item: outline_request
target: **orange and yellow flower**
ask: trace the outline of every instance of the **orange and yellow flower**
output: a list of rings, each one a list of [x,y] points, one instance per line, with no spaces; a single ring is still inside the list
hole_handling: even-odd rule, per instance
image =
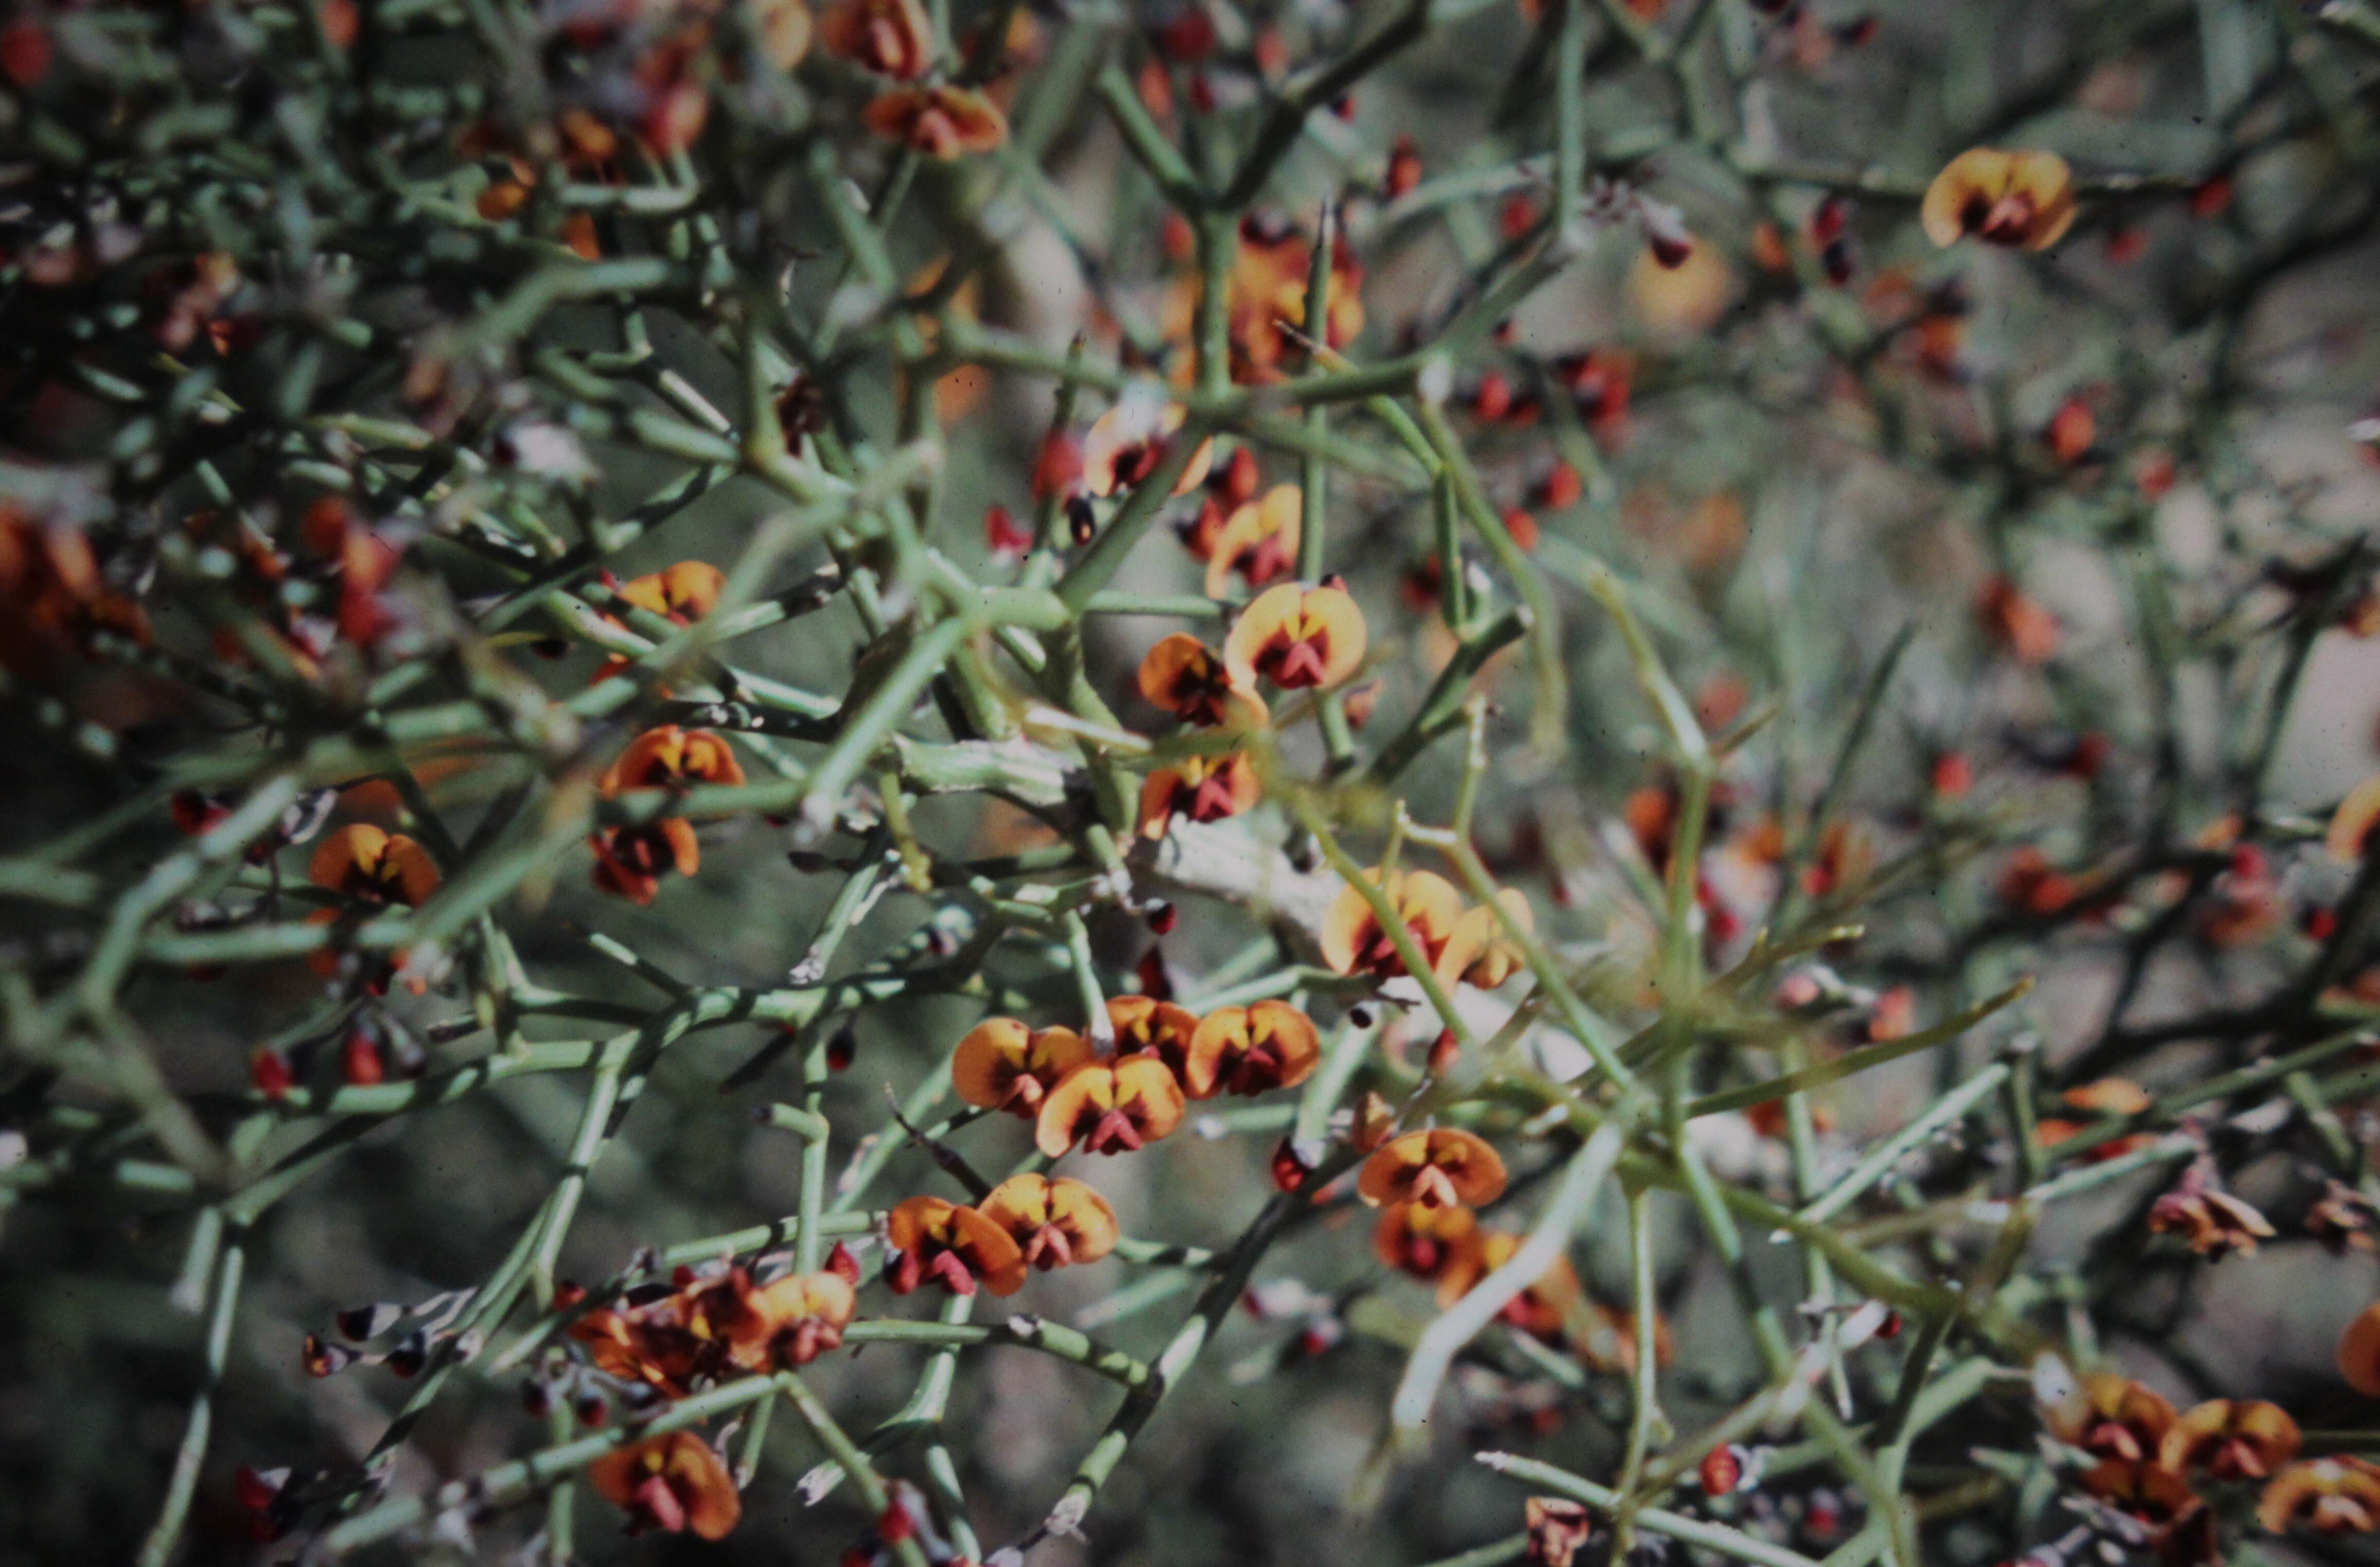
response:
[[[0,502],[0,666],[22,674],[61,645],[79,647],[92,631],[115,631],[139,643],[147,641],[150,630],[144,612],[129,598],[107,586],[88,539],[79,528],[65,524],[44,524],[6,502]]]
[[[1180,1124],[1186,1105],[1184,1091],[1172,1070],[1155,1056],[1143,1054],[1108,1062],[1094,1062],[1076,1067],[1045,1098],[1037,1123],[1036,1145],[1048,1158],[1058,1158],[1078,1145],[1088,1154],[1131,1152],[1171,1135]]]
[[[1248,1097],[1303,1083],[1318,1065],[1321,1052],[1318,1030],[1307,1014],[1284,1002],[1265,999],[1250,1005],[1219,1008],[1197,1024],[1183,1080],[1191,1097],[1203,1099],[1223,1091]]]
[[[2058,1439],[2098,1459],[2130,1463],[2155,1462],[2178,1416],[2172,1404],[2150,1387],[2108,1371],[2089,1374],[2068,1401],[2046,1412],[2046,1423]]]
[[[1244,384],[1279,380],[1285,361],[1302,346],[1312,245],[1293,227],[1261,214],[1252,214],[1242,223],[1226,285],[1232,380]],[[1363,269],[1351,246],[1335,245],[1326,288],[1324,338],[1330,348],[1345,347],[1361,333],[1365,318],[1361,296]],[[1199,274],[1182,275],[1170,285],[1164,302],[1163,332],[1168,340],[1185,343],[1192,337],[1204,284]]]
[[[2380,1528],[2380,1465],[2360,1457],[2341,1455],[2292,1464],[2277,1476],[2263,1490],[2256,1513],[2260,1527],[2276,1535],[2296,1527],[2329,1535],[2371,1533]]]
[[[589,1465],[588,1476],[597,1492],[629,1513],[629,1534],[692,1532],[702,1539],[717,1541],[730,1534],[740,1521],[740,1499],[725,1461],[700,1437],[689,1431],[675,1431],[605,1453]]]
[[[1477,952],[1468,941],[1461,896],[1446,880],[1427,871],[1391,871],[1385,877],[1377,869],[1366,872],[1365,879],[1380,888],[1439,982],[1451,986],[1471,965]],[[1325,962],[1339,974],[1364,973],[1384,980],[1406,974],[1406,964],[1361,889],[1352,884],[1341,892],[1327,915],[1319,938]]]
[[[1373,1231],[1373,1251],[1383,1264],[1439,1286],[1440,1306],[1452,1304],[1479,1277],[1475,1256],[1481,1243],[1476,1217],[1468,1208],[1402,1203],[1383,1208]]]
[[[1359,1175],[1358,1195],[1369,1206],[1412,1203],[1426,1207],[1477,1207],[1500,1196],[1506,1184],[1505,1168],[1495,1149],[1478,1136],[1461,1129],[1441,1127],[1403,1133],[1385,1142],[1368,1157]]]
[[[1593,1312],[1574,1269],[1566,1257],[1556,1256],[1544,1271],[1508,1304],[1499,1315],[1501,1320],[1538,1340],[1556,1345],[1571,1340],[1583,1350]],[[1439,1282],[1440,1298],[1449,1302],[1462,1298],[1485,1277],[1508,1263],[1518,1251],[1524,1238],[1506,1231],[1483,1231],[1477,1246],[1469,1250],[1463,1263]]]
[[[2194,1162],[2174,1187],[2156,1198],[2147,1220],[2152,1232],[2178,1233],[2201,1256],[2253,1255],[2260,1242],[2277,1233],[2271,1224],[2255,1208],[2219,1187],[2209,1161]]]
[[[1252,687],[1259,675],[1283,689],[1327,688],[1344,682],[1361,664],[1366,646],[1366,624],[1354,599],[1342,589],[1285,583],[1263,591],[1240,615],[1227,639],[1224,653],[1227,667],[1237,682]]]
[[[1183,721],[1201,727],[1260,728],[1269,720],[1265,702],[1249,686],[1237,681],[1222,657],[1189,633],[1172,633],[1155,643],[1145,655],[1138,672],[1138,687],[1146,698]]]
[[[1135,487],[1165,461],[1173,440],[1186,419],[1186,410],[1181,406],[1128,395],[1098,417],[1084,440],[1082,453],[1082,482],[1091,494],[1103,497]],[[1202,440],[1173,486],[1173,495],[1186,494],[1204,481],[1212,460],[1213,440],[1208,436]]]
[[[871,100],[862,113],[863,123],[877,135],[902,143],[929,157],[944,160],[997,150],[1008,138],[1008,126],[1004,114],[990,97],[974,89],[940,84],[891,90]]]
[[[1186,1080],[1187,1065],[1199,1022],[1196,1015],[1182,1006],[1148,995],[1117,995],[1106,999],[1106,1013],[1115,1039],[1115,1052],[1120,1056],[1148,1054],[1163,1062],[1178,1079]]]
[[[2053,245],[2066,233],[2077,214],[2070,168],[2062,157],[2043,151],[2010,152],[1976,147],[1959,155],[1940,171],[1924,196],[1920,221],[1930,240],[1945,248],[1972,234],[1994,245],[2040,251]]]
[[[1302,531],[1302,492],[1297,485],[1284,484],[1273,487],[1260,498],[1234,508],[1212,540],[1206,561],[1205,591],[1209,598],[1223,598],[1228,594],[1231,577],[1236,572],[1251,589],[1258,589],[1292,574],[1295,566]]]
[[[884,1274],[886,1283],[897,1294],[907,1294],[927,1280],[939,1282],[954,1295],[972,1295],[979,1283],[996,1297],[1014,1294],[1025,1282],[1027,1268],[1021,1249],[1007,1229],[977,1208],[954,1204],[937,1197],[920,1196],[905,1199],[888,1215],[886,1235],[894,1255]]]
[[[699,560],[685,560],[659,571],[631,579],[617,590],[621,598],[679,626],[688,626],[710,613],[725,588],[725,575],[716,567]]]
[[[2277,1405],[2268,1402],[2214,1399],[2192,1407],[2165,1432],[2156,1458],[2164,1467],[2181,1473],[2203,1471],[2215,1480],[2267,1479],[2297,1455],[2302,1441],[2297,1422]]]
[[[1037,1116],[1047,1094],[1074,1069],[1092,1059],[1092,1046],[1078,1034],[1064,1028],[1032,1029],[1017,1019],[995,1016],[978,1025],[961,1040],[952,1063],[953,1086],[964,1102],[982,1108],[1005,1110],[1028,1120]]]
[[[1497,989],[1525,965],[1525,958],[1516,940],[1508,933],[1496,907],[1481,906],[1463,915],[1450,947],[1474,954],[1462,975],[1463,980],[1485,990]],[[1496,902],[1521,932],[1534,933],[1534,912],[1525,893],[1513,887],[1499,891]]]
[[[712,732],[662,724],[638,736],[601,779],[601,793],[607,799],[638,790],[661,789],[681,791],[697,784],[741,785],[745,773],[724,738]],[[589,840],[597,857],[594,881],[601,889],[645,905],[657,894],[661,877],[671,870],[689,878],[699,869],[699,846],[691,824],[681,818],[665,817],[644,822],[614,825],[598,832]]]
[[[708,615],[716,605],[725,586],[724,574],[709,563],[686,559],[657,572],[637,577],[619,587],[618,597],[682,628]],[[625,656],[613,655],[597,670],[598,681],[625,673],[630,663]]]
[[[856,1291],[849,1278],[830,1269],[806,1275],[790,1274],[751,1294],[747,1317],[731,1341],[731,1359],[747,1370],[759,1371],[808,1365],[823,1352],[838,1347],[856,1310]]]
[[[1026,1265],[1043,1270],[1098,1260],[1113,1250],[1121,1233],[1113,1209],[1099,1193],[1082,1181],[1065,1177],[1050,1178],[1035,1172],[1023,1172],[1002,1181],[980,1202],[980,1212],[1008,1233],[1018,1245]]]
[[[442,876],[426,848],[409,836],[390,833],[369,823],[353,823],[329,835],[317,848],[310,862],[309,880],[317,887],[358,902],[419,906],[439,887]]]
[[[1184,757],[1172,765],[1153,771],[1144,782],[1139,799],[1138,828],[1143,836],[1152,840],[1162,838],[1176,815],[1202,824],[1238,815],[1252,808],[1261,796],[1261,782],[1252,760],[1245,752],[1235,750],[1218,755]]]
[[[905,82],[925,75],[933,63],[933,33],[930,20],[919,0],[835,0],[817,20],[816,38],[822,51],[868,70]]]

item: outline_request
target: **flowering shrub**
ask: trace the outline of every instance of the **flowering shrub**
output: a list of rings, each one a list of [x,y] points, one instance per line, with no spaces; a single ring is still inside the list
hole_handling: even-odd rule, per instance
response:
[[[797,1560],[923,1567],[1036,1560],[1863,1563],[2275,1561],[2380,1531],[2380,778],[2373,771],[2380,16],[2365,0],[1824,7],[1791,0],[1151,0],[1111,6],[999,0],[58,0],[1,22],[0,691],[11,734],[0,856],[1,1549],[51,1561]]]

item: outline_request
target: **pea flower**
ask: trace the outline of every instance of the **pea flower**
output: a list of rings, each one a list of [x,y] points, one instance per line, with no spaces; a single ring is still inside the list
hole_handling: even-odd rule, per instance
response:
[[[1014,1294],[1025,1282],[1026,1262],[1017,1243],[1000,1223],[974,1207],[961,1206],[929,1195],[905,1199],[887,1218],[887,1240],[894,1256],[885,1273],[886,1283],[897,1294],[907,1294],[929,1278],[940,1282],[953,1294],[973,1295],[979,1282],[996,1297]]]
[[[1261,728],[1269,720],[1266,705],[1251,687],[1236,679],[1221,656],[1189,633],[1173,633],[1153,644],[1140,663],[1137,685],[1144,698],[1184,722],[1202,727]]]
[[[2113,1373],[2100,1372],[2085,1377],[2078,1388],[2069,1384],[2070,1395],[2044,1413],[2050,1430],[2060,1440],[2098,1459],[2132,1463],[2154,1460],[2178,1417],[2173,1405],[2152,1388]]]
[[[1138,831],[1150,841],[1163,838],[1172,819],[1178,816],[1204,824],[1243,813],[1255,806],[1261,794],[1261,784],[1253,762],[1245,752],[1233,750],[1215,756],[1187,756],[1172,765],[1153,771],[1143,783],[1138,809]]]
[[[2292,1464],[2281,1471],[2264,1489],[2256,1511],[2259,1526],[2276,1535],[2296,1527],[2325,1535],[2367,1534],[2380,1528],[2380,1464],[2354,1456],[2339,1455]]]
[[[1470,966],[1476,954],[1463,925],[1464,916],[1460,894],[1446,880],[1427,871],[1374,871],[1364,875],[1381,890],[1440,983],[1450,985]],[[1363,892],[1352,885],[1341,892],[1327,915],[1319,936],[1322,953],[1330,968],[1342,974],[1364,973],[1385,980],[1406,973],[1404,961]]]
[[[662,724],[638,736],[601,779],[601,791],[606,799],[644,789],[683,790],[698,784],[737,785],[745,782],[744,772],[724,738],[712,732]],[[616,825],[598,832],[589,841],[597,855],[596,885],[641,905],[650,904],[657,893],[661,877],[673,869],[681,876],[693,876],[699,869],[699,847],[692,825],[682,818],[663,817],[646,822]]]
[[[1108,1019],[1114,1035],[1116,1054],[1123,1056],[1146,1053],[1162,1061],[1177,1078],[1186,1081],[1187,1065],[1199,1023],[1197,1015],[1179,1005],[1146,994],[1111,996],[1105,1002]]]
[[[1435,1128],[1403,1133],[1384,1143],[1369,1156],[1359,1175],[1358,1193],[1371,1206],[1410,1202],[1427,1207],[1477,1207],[1500,1196],[1506,1184],[1506,1172],[1497,1150],[1475,1134],[1457,1128]]]
[[[1062,1028],[1032,1029],[1013,1017],[986,1019],[962,1039],[953,1059],[953,1084],[963,1101],[981,1108],[1004,1110],[1028,1119],[1037,1115],[1045,1097],[1069,1072],[1091,1059],[1091,1045],[1074,1031]]]
[[[1128,393],[1094,420],[1082,447],[1082,482],[1091,494],[1104,497],[1136,486],[1165,461],[1172,442],[1187,419],[1182,405]],[[1213,442],[1210,436],[1200,443],[1173,488],[1173,495],[1184,495],[1203,482],[1212,461]]]
[[[1226,596],[1231,577],[1237,572],[1251,588],[1260,588],[1291,574],[1295,565],[1302,532],[1302,492],[1295,484],[1277,485],[1259,499],[1233,509],[1213,540],[1207,562],[1205,590],[1209,599]]]
[[[704,1540],[717,1541],[733,1532],[740,1519],[740,1499],[725,1462],[702,1438],[689,1431],[675,1431],[605,1453],[589,1465],[588,1476],[597,1492],[629,1513],[628,1534],[692,1532]]]
[[[1011,1176],[995,1186],[979,1206],[982,1214],[1007,1233],[1019,1246],[1026,1265],[1043,1270],[1100,1259],[1112,1250],[1122,1233],[1112,1209],[1099,1193],[1084,1182],[1067,1177],[1050,1178],[1030,1172]]]
[[[1275,1088],[1297,1086],[1310,1076],[1321,1059],[1318,1030],[1307,1014],[1284,1002],[1267,1000],[1246,1006],[1220,1007],[1200,1022],[1191,1043],[1184,1083],[1192,1098],[1204,1099],[1224,1090],[1249,1097]]]
[[[871,101],[861,113],[864,124],[880,137],[903,143],[929,157],[947,161],[967,153],[992,152],[1008,139],[1007,117],[996,103],[977,90],[940,84],[891,90]]]
[[[2076,215],[2071,170],[2064,159],[2047,152],[1973,148],[1957,156],[1940,171],[1926,191],[1921,209],[1921,225],[1935,245],[1946,248],[1972,234],[1993,245],[2039,251],[2055,244],[2067,231]]]
[[[1401,1203],[1382,1208],[1372,1236],[1374,1255],[1385,1265],[1439,1286],[1440,1307],[1451,1305],[1481,1275],[1475,1262],[1481,1238],[1476,1215],[1464,1207]]]
[[[1155,1056],[1143,1055],[1078,1065],[1046,1097],[1038,1118],[1036,1142],[1043,1155],[1055,1159],[1079,1144],[1086,1152],[1103,1155],[1134,1150],[1171,1135],[1178,1126],[1184,1111],[1184,1091],[1172,1070]]]
[[[817,19],[816,37],[822,51],[876,73],[907,82],[925,75],[933,62],[933,34],[930,20],[919,0],[838,0]]]
[[[1265,590],[1243,612],[1226,640],[1225,662],[1234,679],[1252,687],[1259,675],[1284,689],[1328,688],[1344,682],[1361,664],[1366,646],[1366,628],[1361,610],[1342,589],[1287,583]]]
[[[2277,1405],[2268,1402],[2214,1399],[2192,1407],[2166,1433],[2156,1454],[2162,1466],[2180,1472],[2203,1471],[2216,1480],[2266,1479],[2298,1454],[2301,1437],[2295,1420]]]

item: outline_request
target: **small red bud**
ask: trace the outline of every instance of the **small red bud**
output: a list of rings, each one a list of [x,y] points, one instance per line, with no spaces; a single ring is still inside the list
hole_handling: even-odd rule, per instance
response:
[[[1270,1174],[1275,1186],[1282,1192],[1294,1192],[1302,1186],[1310,1171],[1290,1139],[1284,1138],[1277,1148],[1271,1157],[1269,1165]]]
[[[842,1072],[850,1066],[856,1057],[856,1043],[855,1031],[847,1025],[836,1030],[829,1039],[825,1053],[825,1063],[831,1072]]]
[[[1839,194],[1829,193],[1814,211],[1811,221],[1812,240],[1820,247],[1829,245],[1844,234],[1850,212],[1849,203]]]
[[[1433,1043],[1428,1053],[1428,1071],[1434,1075],[1440,1075],[1452,1068],[1459,1056],[1459,1041],[1451,1028],[1441,1031]]]
[[[1144,915],[1145,921],[1150,930],[1160,936],[1169,934],[1177,927],[1179,916],[1177,906],[1169,901],[1160,900],[1148,905]]]
[[[856,1257],[846,1244],[839,1241],[829,1252],[825,1265],[827,1269],[842,1277],[856,1287],[860,1282],[860,1267]]]
[[[1014,555],[1023,553],[1031,545],[1032,536],[1029,530],[1016,521],[1006,506],[995,504],[987,509],[984,521],[987,546],[994,555]]]
[[[23,18],[0,30],[0,71],[19,87],[29,88],[39,82],[50,70],[55,53],[47,29],[36,18]]]
[[[1560,510],[1574,504],[1582,497],[1584,491],[1583,481],[1577,470],[1566,462],[1558,461],[1541,482],[1538,491],[1538,503],[1548,510]]]
[[[1744,1468],[1742,1449],[1740,1444],[1729,1443],[1715,1448],[1706,1454],[1699,1466],[1698,1472],[1701,1488],[1706,1495],[1714,1499],[1733,1493],[1742,1482]]]
[[[288,1059],[281,1051],[268,1047],[260,1049],[251,1055],[249,1066],[253,1087],[269,1100],[278,1101],[285,1097],[295,1083],[294,1070]]]
[[[1186,65],[1200,62],[1214,51],[1218,41],[1217,28],[1209,13],[1201,6],[1192,5],[1157,30],[1158,48],[1173,63]]]
[[[365,1087],[381,1084],[385,1078],[385,1063],[377,1039],[365,1028],[349,1029],[343,1044],[341,1058],[343,1081],[349,1086]]]
[[[1481,420],[1492,422],[1501,419],[1510,410],[1513,402],[1511,383],[1500,372],[1490,370],[1483,374],[1473,398],[1473,410]]]

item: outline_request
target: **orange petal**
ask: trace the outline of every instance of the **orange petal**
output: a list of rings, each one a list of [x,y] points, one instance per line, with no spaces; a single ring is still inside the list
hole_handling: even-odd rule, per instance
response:
[[[309,880],[316,886],[334,892],[346,891],[351,875],[371,876],[376,870],[390,836],[378,827],[366,823],[352,823],[337,831],[320,843],[310,862]]]
[[[1940,249],[1954,245],[1968,233],[1967,214],[1975,202],[1995,200],[2007,188],[2010,161],[2008,154],[1996,149],[1973,148],[1960,154],[1942,168],[1928,187],[1921,206],[1921,225],[1927,237]]]
[[[1114,1066],[1117,1104],[1139,1109],[1148,1140],[1155,1141],[1169,1136],[1179,1126],[1185,1109],[1185,1095],[1172,1069],[1156,1057],[1143,1056],[1125,1059]]]
[[[408,836],[398,834],[387,837],[380,860],[379,874],[384,882],[394,878],[394,898],[412,907],[427,900],[441,883],[441,873],[425,847]]]
[[[1361,663],[1366,646],[1366,624],[1354,600],[1342,589],[1286,583],[1264,591],[1244,610],[1226,641],[1225,660],[1235,682],[1253,688],[1259,674],[1286,687],[1330,687],[1345,680]]]
[[[740,1522],[740,1498],[725,1463],[710,1444],[692,1433],[681,1431],[663,1439],[671,1442],[666,1471],[687,1503],[689,1527],[698,1537],[712,1541],[723,1539]]]
[[[1091,1063],[1077,1067],[1044,1095],[1036,1122],[1036,1146],[1045,1156],[1056,1160],[1074,1146],[1077,1124],[1086,1111],[1097,1111],[1114,1107],[1115,1099],[1113,1072],[1104,1064]]]
[[[951,1217],[953,1243],[992,1295],[1005,1296],[1015,1293],[1026,1280],[1026,1265],[1017,1242],[1004,1229],[974,1207],[954,1208]]]
[[[1049,1178],[1038,1172],[1027,1172],[1013,1175],[999,1183],[978,1204],[980,1211],[1013,1234],[1021,1230],[1029,1231],[1051,1221],[1050,1184]]]
[[[2369,1398],[2380,1398],[2380,1302],[2376,1302],[2353,1318],[2344,1330],[2338,1345],[2337,1361],[2342,1377],[2354,1390]]]
[[[2360,783],[2346,796],[2332,817],[2325,837],[2325,845],[2332,857],[2344,863],[2358,863],[2372,849],[2374,826],[2380,824],[2380,773]]]
[[[1494,1148],[1474,1134],[1452,1127],[1404,1133],[1381,1145],[1366,1162],[1358,1181],[1358,1196],[1374,1207],[1390,1200],[1404,1200],[1427,1171],[1440,1171],[1463,1205],[1475,1208],[1501,1195],[1506,1180],[1503,1163]]]
[[[1160,769],[1151,772],[1144,781],[1139,796],[1137,808],[1137,828],[1140,834],[1152,842],[1162,839],[1167,834],[1174,809],[1174,801],[1184,784],[1183,774],[1174,769]]]
[[[1205,590],[1209,599],[1227,596],[1231,574],[1241,567],[1244,555],[1269,539],[1287,560],[1294,560],[1302,533],[1302,492],[1297,485],[1281,484],[1268,492],[1261,499],[1235,508],[1214,541],[1207,565]]]
[[[962,1039],[952,1061],[953,1086],[964,1102],[981,1108],[1007,1108],[1029,1114],[1031,1105],[1016,1103],[1012,1092],[1018,1078],[1027,1075],[1027,1051],[1032,1031],[1016,1018],[995,1017],[979,1024]]]
[[[893,1250],[914,1251],[922,1241],[946,1239],[951,1233],[957,1205],[934,1196],[917,1196],[904,1200],[887,1215],[887,1240]]]
[[[1059,1177],[1050,1182],[1050,1207],[1051,1219],[1066,1233],[1073,1246],[1075,1263],[1093,1262],[1110,1254],[1122,1237],[1116,1215],[1106,1198],[1085,1182],[1068,1177]]]
[[[1176,1004],[1144,995],[1122,995],[1109,998],[1106,1003],[1107,1015],[1115,1034],[1117,1054],[1124,1055],[1148,1051],[1177,1071],[1186,1058],[1199,1022],[1196,1014]]]

